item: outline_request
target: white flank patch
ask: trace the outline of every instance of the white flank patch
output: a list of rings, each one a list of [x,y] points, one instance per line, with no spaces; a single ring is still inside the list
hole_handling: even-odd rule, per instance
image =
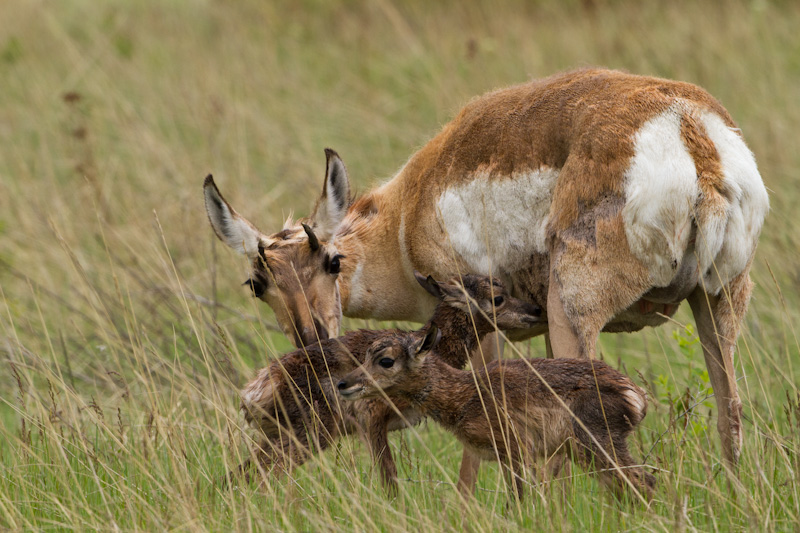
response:
[[[508,270],[521,268],[529,264],[531,254],[546,252],[545,241],[546,229],[553,191],[559,171],[549,168],[543,168],[536,171],[516,173],[509,177],[491,178],[488,172],[481,172],[475,175],[471,181],[447,189],[439,198],[436,206],[453,248],[475,273],[487,274],[501,267]]]
[[[622,212],[627,237],[632,253],[649,267],[652,282],[654,286],[666,286],[672,280],[681,261],[689,240],[694,207],[699,193],[694,162],[682,140],[680,130],[681,114],[679,106],[674,106],[646,122],[635,136],[634,153],[630,166],[625,175],[625,188],[626,202]]]
[[[728,216],[721,248],[714,260],[710,275],[704,275],[703,281],[708,292],[716,294],[729,282],[745,268],[753,253],[766,215],[769,209],[769,199],[753,155],[739,134],[729,128],[720,117],[712,113],[704,113],[701,118],[709,137],[715,145],[720,157],[726,186],[734,193]]]

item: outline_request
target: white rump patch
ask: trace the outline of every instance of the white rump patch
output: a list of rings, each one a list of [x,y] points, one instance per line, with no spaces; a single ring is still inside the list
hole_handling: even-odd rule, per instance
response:
[[[718,294],[722,287],[743,271],[754,252],[764,219],[769,209],[769,199],[753,155],[739,134],[729,128],[721,118],[715,114],[706,112],[702,114],[701,118],[709,137],[715,145],[719,154],[726,187],[733,192],[733,198],[729,209],[722,247],[716,257],[709,273],[703,272],[703,281],[708,292],[714,294]]]
[[[679,106],[674,106],[661,114],[647,121],[635,135],[634,154],[629,168],[625,175],[625,188],[626,202],[622,212],[629,247],[633,254],[648,266],[653,286],[667,286],[674,277],[689,242],[693,212],[699,193],[694,162],[681,137],[681,114]]]
[[[261,371],[256,379],[252,381],[242,390],[241,395],[242,403],[246,409],[253,411],[264,405],[264,399],[274,394],[275,385],[270,374],[269,367]],[[271,400],[266,403],[273,403]]]
[[[626,389],[623,393],[627,400],[629,404],[640,416],[640,419],[644,417],[646,412],[647,404],[646,400],[644,396],[638,392],[632,389]]]
[[[676,273],[674,265],[680,265],[687,246],[691,227],[700,194],[694,162],[681,137],[680,125],[685,103],[676,105],[645,123],[635,137],[635,154],[625,177],[626,204],[623,210],[626,233],[631,251],[648,266],[653,286],[667,286]],[[700,114],[701,120],[720,157],[726,193],[730,193],[730,203],[725,213],[699,225],[696,246],[703,285],[707,292],[714,294],[744,270],[753,253],[769,206],[768,197],[753,156],[740,136],[717,115],[707,111]]]
[[[451,245],[475,273],[487,274],[500,268],[513,270],[528,266],[532,253],[545,253],[546,226],[554,188],[559,172],[548,167],[534,171],[513,174],[507,177],[491,177],[488,172],[479,172],[469,182],[451,187],[439,197],[436,206],[450,241],[443,246]]]

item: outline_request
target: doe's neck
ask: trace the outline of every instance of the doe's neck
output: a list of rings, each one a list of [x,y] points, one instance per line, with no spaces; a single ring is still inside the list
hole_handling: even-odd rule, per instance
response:
[[[402,212],[402,202],[393,198],[395,189],[390,182],[353,202],[339,227],[333,240],[338,252],[343,255],[338,283],[343,314],[355,318],[371,318],[381,320],[405,320],[424,322],[429,316],[435,302],[417,283],[414,276],[414,266],[411,262],[404,241],[405,221]]]

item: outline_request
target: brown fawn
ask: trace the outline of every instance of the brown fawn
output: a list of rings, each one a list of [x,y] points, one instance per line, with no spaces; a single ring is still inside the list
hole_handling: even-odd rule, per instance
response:
[[[388,431],[402,428],[420,421],[421,417],[410,402],[397,402],[391,406],[381,399],[340,403],[335,386],[340,377],[363,363],[369,346],[380,340],[402,338],[407,333],[396,330],[356,330],[334,339],[328,339],[285,355],[260,372],[242,391],[242,408],[247,422],[261,433],[262,440],[254,454],[262,468],[273,466],[294,468],[305,462],[313,451],[321,452],[342,435],[357,433],[366,435],[374,458],[379,465],[383,482],[392,493],[396,490],[397,470],[388,445]],[[459,279],[440,283],[416,273],[417,281],[440,301],[428,325],[440,329],[445,340],[437,356],[444,364],[462,368],[484,337],[498,328],[505,330],[529,328],[540,320],[541,308],[510,296],[499,281],[486,276],[466,275]],[[239,467],[240,473],[247,473],[251,465],[249,459]]]
[[[418,331],[379,338],[369,349],[364,364],[347,375],[336,385],[342,399],[361,401],[368,398],[388,398],[433,419],[455,435],[465,447],[483,460],[499,460],[508,470],[509,482],[518,498],[522,497],[522,471],[533,459],[551,456],[564,450],[575,462],[588,469],[593,464],[602,481],[619,498],[632,485],[648,502],[653,496],[655,478],[634,461],[626,445],[626,439],[645,416],[647,404],[645,393],[626,376],[600,361],[583,359],[525,359],[493,361],[473,372],[454,368],[433,354],[446,349],[448,340],[431,325]]]

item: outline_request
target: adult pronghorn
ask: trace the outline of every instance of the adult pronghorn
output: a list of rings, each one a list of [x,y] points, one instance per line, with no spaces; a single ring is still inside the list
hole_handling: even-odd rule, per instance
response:
[[[337,332],[341,315],[425,322],[437,302],[416,283],[414,269],[444,279],[461,271],[502,277],[514,295],[546,308],[548,325],[522,332],[519,337],[548,333],[555,357],[593,357],[599,331],[634,331],[666,322],[684,298],[689,301],[696,321],[718,407],[718,426],[725,460],[735,466],[742,445],[741,408],[734,372],[734,347],[752,288],[749,271],[769,200],[753,156],[728,112],[707,91],[690,84],[600,69],[584,69],[489,93],[470,102],[441,132],[417,152],[391,180],[351,202],[345,167],[336,153],[327,149],[327,169],[322,194],[311,216],[268,236],[236,213],[222,197],[210,177],[205,182],[206,207],[217,236],[252,260],[251,285],[257,295],[272,306],[284,331],[300,346]]]

